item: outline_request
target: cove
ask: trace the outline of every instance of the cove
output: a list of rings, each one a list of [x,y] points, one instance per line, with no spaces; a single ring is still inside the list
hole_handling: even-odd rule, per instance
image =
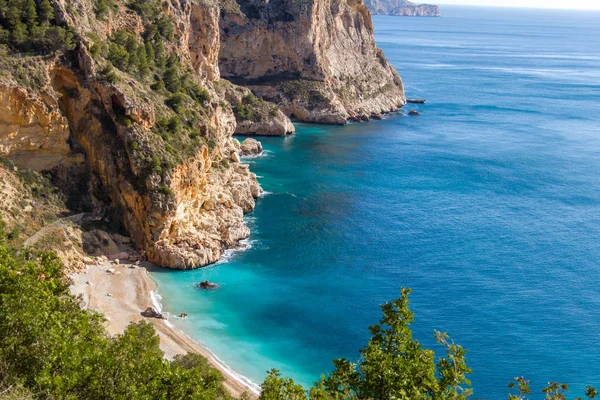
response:
[[[258,383],[272,367],[307,385],[331,369],[331,360],[340,357],[355,359],[369,337],[367,327],[379,320],[379,304],[398,296],[400,286],[412,288],[412,307],[415,312],[414,336],[434,349],[433,329],[444,331],[470,351],[466,360],[475,372],[471,375],[476,398],[506,398],[506,384],[516,376],[525,375],[536,390],[552,379],[571,383],[572,394],[580,395],[586,384],[600,386],[600,177],[600,116],[597,109],[600,84],[600,13],[445,7],[439,19],[374,17],[377,42],[404,79],[408,97],[425,97],[428,104],[407,106],[402,113],[392,114],[381,120],[342,127],[298,124],[296,135],[283,138],[260,138],[266,154],[248,161],[267,193],[247,217],[252,233],[247,248],[210,267],[192,271],[153,271],[165,310],[173,314],[188,313],[188,319],[173,323],[209,348],[230,367]],[[205,279],[221,284],[217,291],[199,291],[194,285]],[[422,112],[418,118],[405,115],[412,107]]]

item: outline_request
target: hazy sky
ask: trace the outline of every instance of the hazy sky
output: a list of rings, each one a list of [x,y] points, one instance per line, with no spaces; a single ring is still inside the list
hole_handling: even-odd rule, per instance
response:
[[[600,0],[436,0],[429,3],[446,4],[480,5],[495,6],[524,7],[547,8],[563,8],[600,10]],[[426,1],[418,1],[422,3]]]

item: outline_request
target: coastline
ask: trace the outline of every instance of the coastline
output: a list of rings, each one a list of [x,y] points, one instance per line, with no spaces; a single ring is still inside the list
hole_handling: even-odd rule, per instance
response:
[[[219,370],[226,379],[223,384],[233,396],[238,397],[245,392],[256,398],[259,393],[259,387],[248,379],[232,370],[207,348],[183,332],[176,328],[167,320],[143,317],[140,313],[150,306],[160,309],[161,305],[157,293],[158,284],[149,276],[148,271],[156,267],[149,263],[143,263],[138,266],[127,263],[114,265],[107,260],[99,265],[87,265],[85,269],[69,275],[73,282],[69,289],[75,295],[81,295],[83,308],[88,308],[103,314],[106,320],[104,325],[110,335],[114,335],[122,333],[129,323],[144,320],[153,325],[160,339],[160,346],[166,358],[170,360],[178,354],[197,353],[207,358],[212,366]],[[107,272],[110,268],[114,273]]]

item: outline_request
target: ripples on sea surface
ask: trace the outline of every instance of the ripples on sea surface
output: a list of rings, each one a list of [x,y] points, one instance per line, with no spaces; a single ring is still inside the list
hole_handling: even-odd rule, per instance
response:
[[[379,320],[378,304],[398,296],[400,286],[413,288],[412,305],[416,315],[415,336],[427,346],[434,346],[433,329],[442,330],[470,350],[468,356],[476,398],[506,398],[506,384],[515,376],[525,375],[537,389],[550,380],[568,381],[579,396],[585,384],[600,384],[600,13],[445,7],[440,19],[374,17],[377,42],[404,79],[408,97],[425,97],[427,105],[408,105],[421,111],[421,117],[392,115],[381,121],[337,127],[298,124],[295,137],[261,139],[268,155],[248,161],[268,193],[249,217],[252,234],[249,248],[210,268],[185,272],[154,272],[167,312],[190,314],[176,325],[203,342],[234,369],[259,383],[272,366],[306,384],[331,369],[331,359],[344,356],[355,360],[368,338],[367,326]],[[193,286],[205,278],[223,285],[218,291],[201,292]]]

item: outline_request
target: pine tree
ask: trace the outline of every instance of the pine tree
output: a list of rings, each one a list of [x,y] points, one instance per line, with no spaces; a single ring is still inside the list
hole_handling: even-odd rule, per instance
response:
[[[11,42],[15,47],[19,48],[23,46],[27,40],[28,36],[27,29],[26,25],[19,20],[18,19],[12,30],[11,35]]]
[[[177,73],[178,71],[177,66],[173,66],[166,69],[163,76],[163,80],[165,84],[166,89],[173,93],[179,91],[181,87],[181,82]]]
[[[166,63],[165,52],[165,48],[163,43],[159,41],[158,41],[154,43],[155,64],[156,68],[160,71],[163,71],[165,67]]]
[[[24,10],[24,15],[23,15],[27,28],[31,34],[35,28],[38,24],[38,17],[36,7],[35,0],[26,0]]]
[[[139,73],[142,78],[146,77],[150,71],[149,65],[146,52],[146,49],[144,45],[140,45],[137,49],[138,69]]]
[[[125,46],[126,51],[129,53],[129,57],[127,67],[128,71],[133,71],[139,67],[139,61],[137,55],[137,41],[134,35],[128,34],[126,39]]]
[[[54,18],[54,10],[49,1],[47,0],[42,0],[39,5],[39,10],[38,14],[41,21],[52,21]]]
[[[153,65],[155,60],[155,56],[154,49],[151,43],[147,42],[146,41],[145,46],[147,60],[149,65]]]

